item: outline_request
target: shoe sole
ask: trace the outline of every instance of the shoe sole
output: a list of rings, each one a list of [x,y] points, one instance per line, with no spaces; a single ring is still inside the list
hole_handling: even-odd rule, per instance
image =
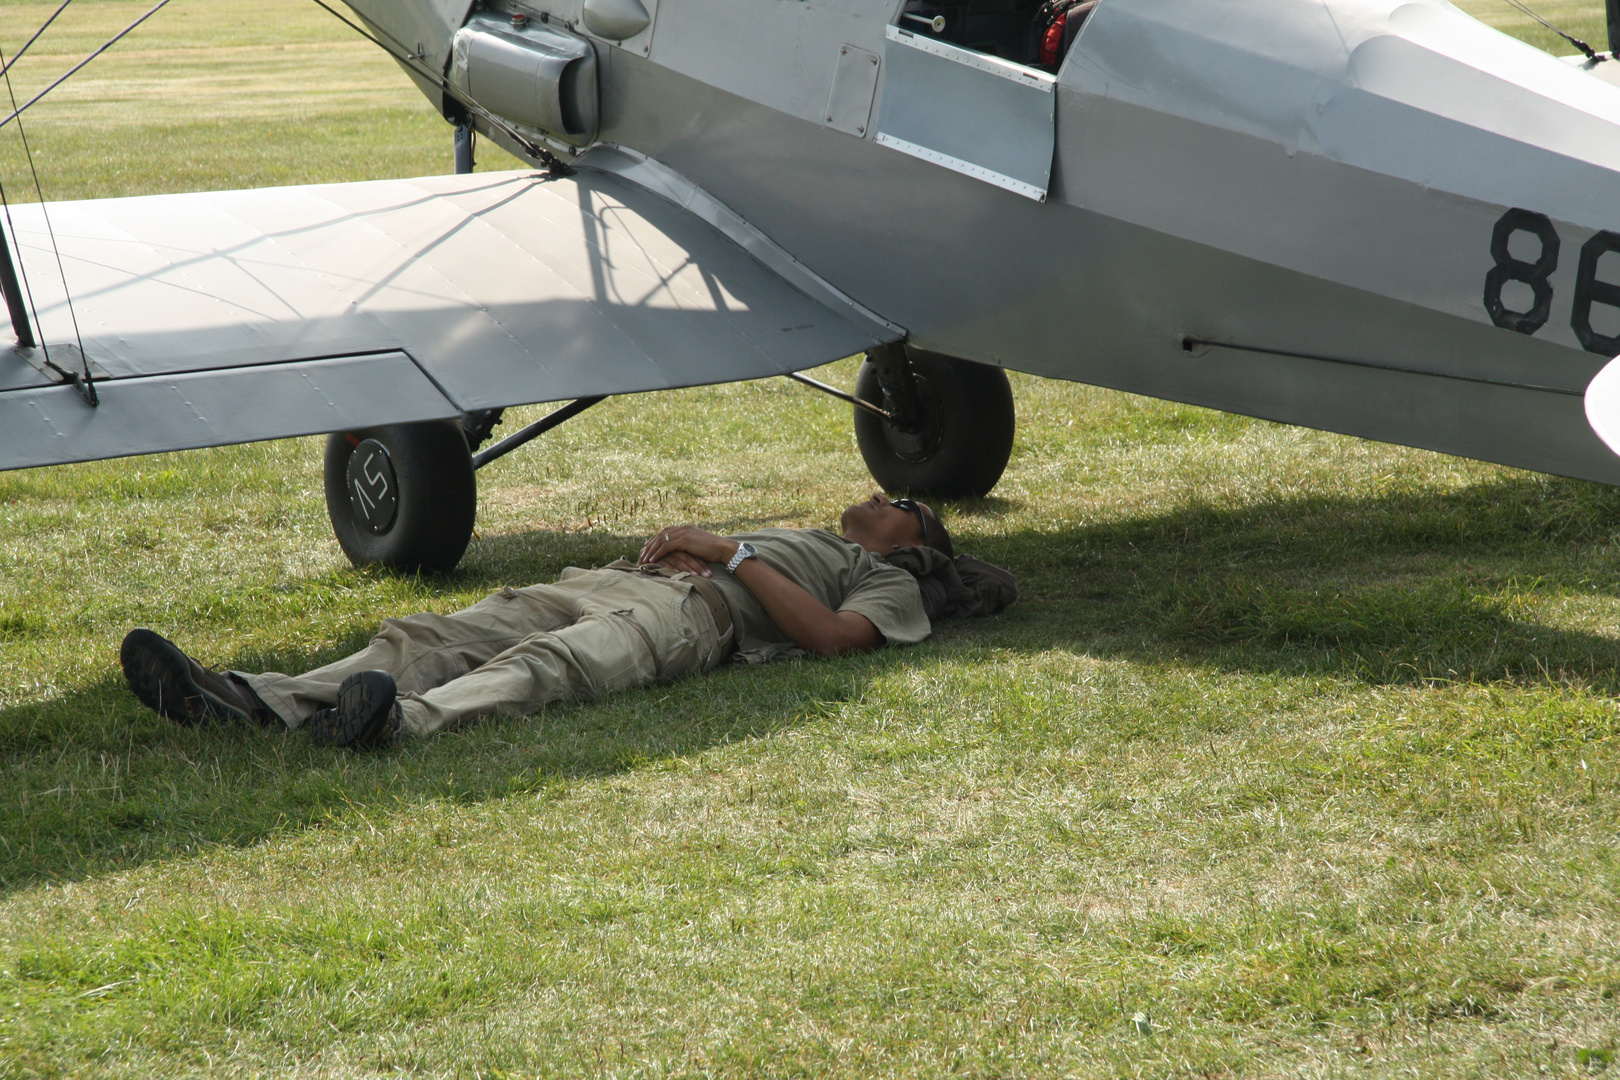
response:
[[[395,681],[384,672],[366,671],[348,676],[340,686],[335,709],[322,711],[311,718],[310,731],[312,740],[316,745],[362,747],[391,745],[392,740],[381,737],[390,720],[397,693]]]
[[[159,714],[185,727],[196,727],[221,721],[248,722],[248,717],[213,697],[196,684],[190,675],[187,657],[176,645],[151,630],[136,629],[126,636],[121,649],[121,663],[126,680],[136,697]]]

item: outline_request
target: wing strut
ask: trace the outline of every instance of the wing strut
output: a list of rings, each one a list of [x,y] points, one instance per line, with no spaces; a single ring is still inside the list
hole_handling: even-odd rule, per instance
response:
[[[85,351],[82,337],[67,280],[59,246],[57,242],[35,164],[20,115],[28,107],[18,108],[9,69],[15,63],[15,58],[0,68],[0,76],[4,81],[13,109],[12,113],[0,126],[16,121],[18,134],[30,171],[56,262],[74,332],[82,372],[70,372],[51,361],[49,346],[42,345],[45,365],[61,374],[74,388],[81,398],[93,409],[99,406],[99,397],[91,371],[88,355]],[[38,101],[48,92],[86,64],[159,9],[167,4],[169,0],[160,1],[143,17],[96,53],[31,100],[29,106]],[[22,306],[19,293],[13,290],[7,292],[8,306],[13,313],[13,320],[15,325],[15,314]],[[4,274],[14,288],[17,280],[16,267],[11,265],[9,248],[6,253],[7,266]],[[10,219],[10,206],[0,188],[0,206],[4,207],[6,218]],[[34,337],[25,321],[18,331],[21,346],[23,334]],[[19,296],[19,303],[12,305],[10,299],[13,294]]]
[[[579,398],[473,456],[473,467],[477,469],[518,448],[542,434],[563,423],[605,399],[606,395]]]
[[[4,228],[0,228],[0,291],[3,291],[10,319],[17,338],[17,345],[22,348],[34,348],[37,344],[22,295],[18,276]]]
[[[789,372],[786,377],[850,403],[860,410],[868,412],[892,423],[897,421],[891,413],[871,403],[824,383],[797,372]]]

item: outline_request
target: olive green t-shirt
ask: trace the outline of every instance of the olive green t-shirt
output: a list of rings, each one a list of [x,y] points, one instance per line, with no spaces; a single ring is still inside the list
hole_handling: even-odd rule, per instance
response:
[[[914,576],[834,533],[818,529],[799,530],[772,528],[730,537],[753,544],[761,560],[796,583],[833,611],[853,611],[867,618],[891,646],[921,642],[932,630],[923,609],[920,590]],[[737,628],[738,661],[757,662],[802,653],[768,615],[753,594],[720,564],[711,564],[713,580],[729,606]]]

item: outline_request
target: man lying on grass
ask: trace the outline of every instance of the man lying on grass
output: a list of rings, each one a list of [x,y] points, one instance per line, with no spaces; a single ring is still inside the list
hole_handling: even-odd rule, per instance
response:
[[[706,672],[728,659],[752,662],[805,653],[825,656],[919,642],[931,633],[930,619],[993,613],[1017,598],[1015,582],[1005,571],[954,551],[950,536],[927,504],[876,494],[842,512],[842,536],[820,529],[769,529],[725,538],[688,524],[660,530],[645,543],[636,564],[622,559],[596,571],[568,567],[555,584],[505,589],[454,615],[418,614],[386,621],[368,646],[352,656],[300,676],[209,670],[151,629],[131,630],[121,649],[122,668],[133,694],[156,712],[185,726],[226,721],[308,728],[317,745],[394,746],[406,735],[426,735],[479,716],[528,714],[551,702],[590,699],[614,690]]]

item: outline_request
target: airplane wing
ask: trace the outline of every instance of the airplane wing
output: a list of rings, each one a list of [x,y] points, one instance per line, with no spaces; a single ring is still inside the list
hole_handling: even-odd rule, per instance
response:
[[[45,349],[0,351],[0,470],[451,417],[468,410],[758,378],[823,364],[904,336],[809,272],[730,212],[634,154],[609,152],[563,179],[522,172],[84,201],[50,204],[48,226],[39,206],[12,207],[12,229]],[[79,369],[81,339],[100,401],[92,408],[57,371]]]

